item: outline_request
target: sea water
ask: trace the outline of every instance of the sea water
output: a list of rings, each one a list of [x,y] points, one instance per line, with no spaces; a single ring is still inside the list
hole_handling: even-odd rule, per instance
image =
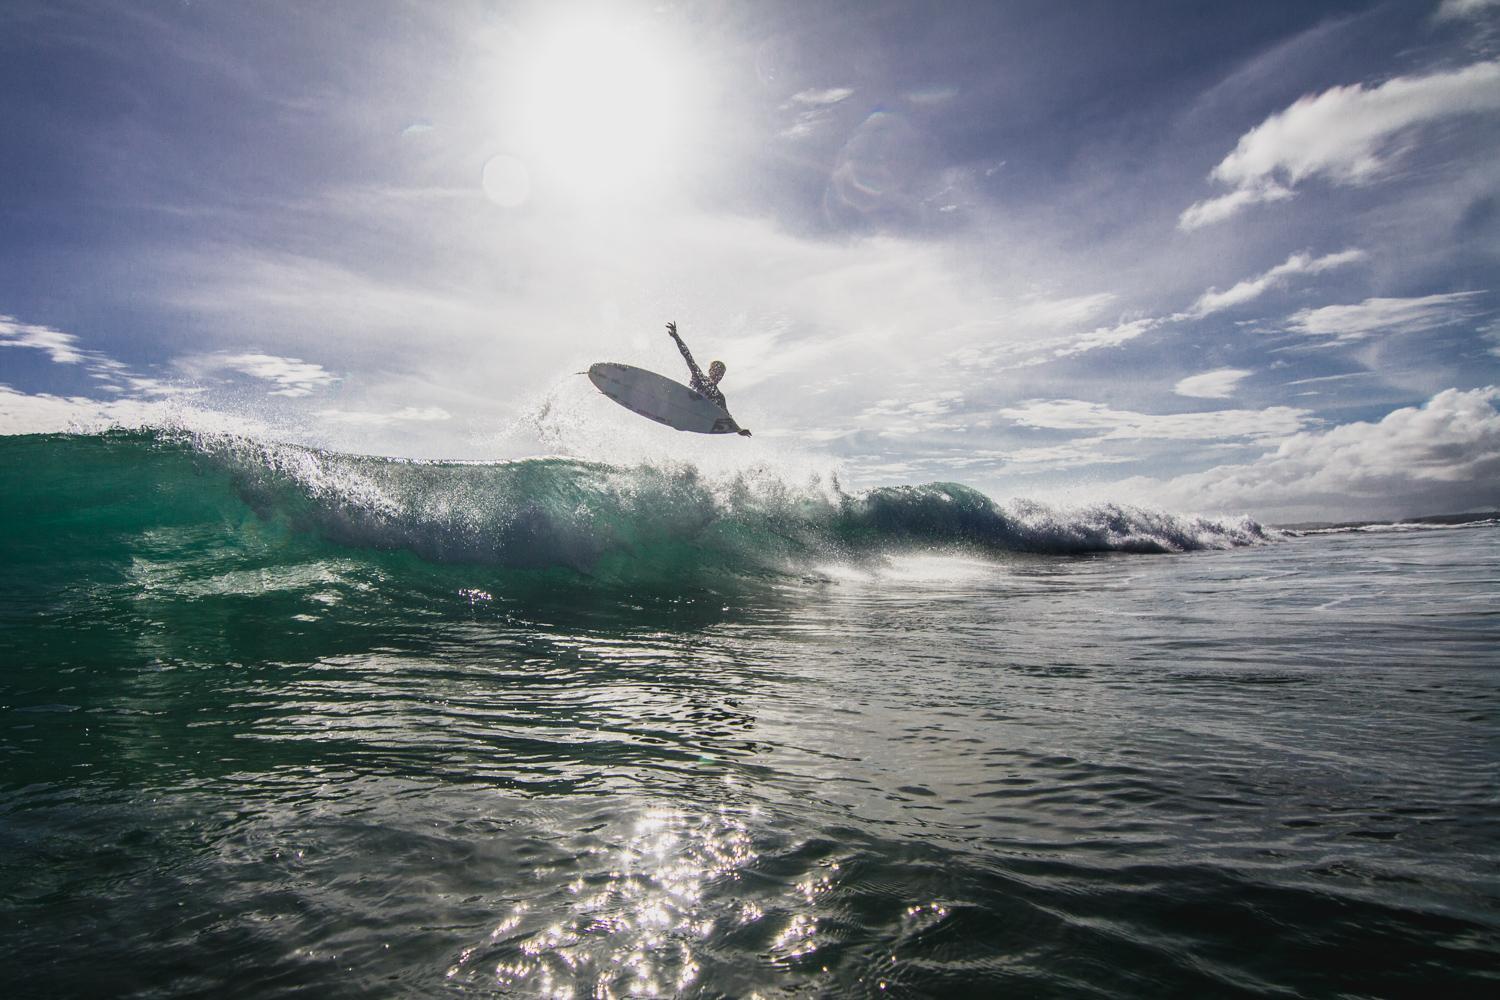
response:
[[[1071,512],[994,500],[952,483],[854,493],[757,471],[715,479],[686,464],[617,466],[560,459],[469,465],[381,461],[240,439],[117,433],[0,438],[0,989],[6,997],[319,996],[1495,996],[1500,980],[1500,525],[1295,534],[1109,506]]]

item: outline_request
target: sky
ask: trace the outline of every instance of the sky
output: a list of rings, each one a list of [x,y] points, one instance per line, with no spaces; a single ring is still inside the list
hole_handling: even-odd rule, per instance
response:
[[[235,0],[6,1],[0,25],[0,433],[224,416],[277,436],[344,450],[428,458],[510,458],[536,454],[834,470],[847,487],[939,481],[1065,504],[1110,501],[1282,522],[1496,509],[1500,495],[1500,0],[1212,4],[1132,0],[894,3],[239,2]],[[722,358],[729,406],[754,439],[680,435],[615,408],[576,373],[604,359],[686,376],[663,325],[673,319],[702,364]]]

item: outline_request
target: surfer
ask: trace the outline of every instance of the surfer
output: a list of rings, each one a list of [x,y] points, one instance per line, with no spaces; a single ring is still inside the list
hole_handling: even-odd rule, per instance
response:
[[[728,367],[722,362],[717,360],[711,362],[707,377],[699,368],[689,350],[678,334],[675,322],[667,322],[666,327],[668,334],[676,343],[686,362],[691,374],[690,387],[695,391],[728,412],[727,404],[724,395],[717,387]]]

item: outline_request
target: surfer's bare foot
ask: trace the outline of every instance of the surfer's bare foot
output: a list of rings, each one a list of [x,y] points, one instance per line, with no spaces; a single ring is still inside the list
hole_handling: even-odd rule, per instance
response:
[[[741,436],[749,437],[752,436],[750,430],[746,429],[740,429],[737,433]]]

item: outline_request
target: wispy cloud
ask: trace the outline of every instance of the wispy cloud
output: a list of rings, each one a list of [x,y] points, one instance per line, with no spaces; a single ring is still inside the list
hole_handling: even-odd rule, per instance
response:
[[[99,351],[83,348],[77,336],[48,326],[24,323],[9,315],[0,315],[0,347],[18,347],[44,351],[55,364],[81,366],[100,389],[113,393],[130,392],[138,396],[162,396],[193,393],[193,388],[140,374],[127,365]]]
[[[835,87],[823,89],[808,89],[794,94],[779,110],[795,112],[792,124],[782,130],[781,135],[788,138],[800,138],[811,134],[831,118],[832,109],[853,95],[854,89],[846,87]]]
[[[1309,253],[1292,254],[1286,261],[1255,277],[1241,281],[1224,292],[1212,288],[1202,294],[1188,310],[1187,317],[1200,318],[1244,304],[1257,298],[1294,275],[1320,273],[1365,259],[1366,254],[1357,248],[1313,258]]]
[[[1172,414],[1151,414],[1114,409],[1099,403],[1067,399],[1030,400],[1017,406],[999,409],[996,415],[1020,426],[1042,429],[1097,431],[1099,441],[1180,440],[1215,440],[1238,439],[1254,441],[1276,440],[1303,429],[1313,422],[1310,411],[1280,406],[1257,410],[1226,410]]]
[[[268,393],[273,396],[294,397],[307,396],[338,381],[339,377],[324,369],[321,365],[294,358],[261,353],[219,353],[178,358],[173,364],[188,375],[201,378],[219,372],[233,372],[268,382],[277,387]]]
[[[1474,300],[1484,292],[1470,291],[1411,298],[1369,298],[1358,304],[1334,305],[1300,310],[1289,319],[1288,328],[1297,332],[1338,342],[1358,341],[1377,334],[1415,333],[1438,328],[1470,319],[1475,315]]]
[[[13,347],[28,348],[46,352],[55,364],[79,364],[89,359],[89,355],[78,349],[78,337],[47,326],[23,323],[11,316],[0,314],[0,347]]]
[[[1053,356],[1057,358],[1069,357],[1102,348],[1118,347],[1141,336],[1159,325],[1162,321],[1152,316],[1107,326],[1099,327],[1080,335],[1071,342],[1054,350]]]
[[[1500,61],[1489,61],[1431,75],[1396,77],[1372,88],[1359,84],[1332,88],[1316,96],[1305,96],[1242,136],[1234,150],[1212,170],[1211,179],[1234,187],[1230,193],[1191,205],[1179,218],[1179,227],[1186,231],[1226,219],[1253,204],[1287,199],[1297,183],[1317,175],[1337,184],[1362,184],[1377,178],[1399,152],[1398,140],[1416,127],[1449,118],[1500,110]]]
[[[1488,16],[1492,8],[1500,5],[1500,0],[1443,0],[1434,16],[1440,20],[1464,20]]]
[[[1232,396],[1240,381],[1252,374],[1250,370],[1229,368],[1224,368],[1184,378],[1177,382],[1173,390],[1177,395],[1198,398],[1227,398]]]
[[[1195,203],[1181,213],[1178,225],[1185,232],[1224,221],[1252,205],[1284,201],[1294,197],[1294,191],[1273,181],[1243,186],[1226,194]]]
[[[793,95],[789,101],[794,104],[824,107],[839,103],[853,95],[854,89],[845,87],[837,87],[824,89],[807,89]]]

